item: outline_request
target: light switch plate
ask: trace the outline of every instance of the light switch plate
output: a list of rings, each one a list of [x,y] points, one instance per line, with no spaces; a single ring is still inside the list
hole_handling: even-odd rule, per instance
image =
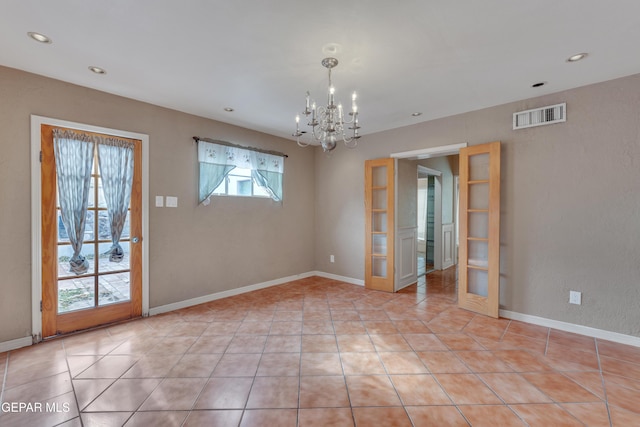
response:
[[[178,198],[173,196],[166,196],[166,206],[169,207],[177,207],[178,205]]]
[[[155,206],[158,207],[163,207],[164,205],[164,197],[162,196],[156,196],[155,199]]]
[[[581,292],[575,291],[570,291],[570,295],[569,302],[572,304],[581,305]]]

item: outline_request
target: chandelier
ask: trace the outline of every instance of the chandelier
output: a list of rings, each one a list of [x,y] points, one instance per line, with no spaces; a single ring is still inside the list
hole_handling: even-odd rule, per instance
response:
[[[356,102],[357,94],[353,91],[352,98],[351,110],[348,114],[349,118],[345,121],[345,114],[341,103],[336,104],[334,98],[336,92],[331,80],[331,70],[338,65],[338,59],[329,57],[322,60],[322,65],[328,69],[328,101],[326,106],[317,106],[315,101],[310,101],[310,93],[306,91],[306,104],[305,108],[302,112],[306,117],[311,116],[308,125],[312,127],[312,135],[313,139],[319,142],[325,152],[332,151],[336,146],[338,140],[341,139],[347,148],[355,148],[360,137],[357,130],[361,128],[358,123],[358,111]],[[291,135],[296,137],[299,146],[304,147],[311,145],[311,143],[303,142],[299,138],[308,132],[299,130],[300,115],[296,115],[296,131]],[[346,129],[352,130],[348,137]]]

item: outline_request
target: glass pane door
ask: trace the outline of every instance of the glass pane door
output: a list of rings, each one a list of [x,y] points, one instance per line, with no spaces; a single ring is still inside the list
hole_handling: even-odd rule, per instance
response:
[[[42,159],[41,163],[42,281],[42,338],[49,337],[141,316],[142,310],[142,144],[140,140],[118,137],[133,145],[134,165],[131,197],[120,243],[124,253],[123,259],[118,262],[110,262],[108,252],[112,245],[110,223],[95,151],[86,218],[86,224],[81,252],[88,262],[88,270],[78,275],[71,271],[69,263],[73,253],[68,234],[61,219],[60,206],[57,190],[57,175],[53,145],[53,126],[42,124],[41,129],[41,141]],[[102,138],[113,136],[71,129],[66,129]]]
[[[499,241],[500,209],[500,142],[495,142],[466,148],[460,150],[460,242],[459,287],[458,291],[459,305],[464,308],[494,317],[498,317],[499,309]]]
[[[394,159],[379,159],[377,160],[370,160],[365,163],[365,178],[366,236],[365,287],[393,292],[393,275],[394,271],[393,264],[394,226],[393,222],[394,210]]]
[[[91,180],[89,201],[82,249],[81,253],[89,262],[89,269],[85,274],[77,275],[70,270],[69,261],[74,253],[60,215],[60,204],[57,198],[58,238],[57,247],[58,303],[57,312],[59,314],[121,302],[126,302],[131,300],[130,274],[129,213],[122,233],[121,244],[124,254],[122,261],[116,263],[110,261],[108,252],[112,245],[108,214],[98,166],[97,145],[94,155],[94,167]]]

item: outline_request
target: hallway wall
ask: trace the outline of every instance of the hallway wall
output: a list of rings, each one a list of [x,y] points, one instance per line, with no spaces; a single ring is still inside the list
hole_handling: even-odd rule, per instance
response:
[[[365,160],[386,157],[394,153],[465,142],[474,145],[498,140],[502,142],[501,223],[501,309],[640,337],[640,287],[637,282],[640,275],[640,184],[640,119],[640,74],[628,77],[400,128],[363,137],[356,150],[348,150],[341,146],[330,157],[316,153],[316,265],[318,269],[340,275],[360,279],[364,278],[364,180],[363,165]],[[512,113],[562,102],[567,102],[567,122],[512,131]],[[582,291],[582,305],[569,305],[569,290]],[[340,257],[341,263],[329,264],[324,261],[334,250]]]

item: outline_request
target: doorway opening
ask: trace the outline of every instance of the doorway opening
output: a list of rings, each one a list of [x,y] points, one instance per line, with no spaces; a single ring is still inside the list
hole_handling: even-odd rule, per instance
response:
[[[456,285],[458,292],[458,304],[462,308],[496,318],[499,313],[500,267],[500,140],[468,147],[464,144],[459,144],[391,154],[391,158],[397,162],[395,209],[394,213],[396,217],[395,229],[399,231],[395,239],[396,253],[400,266],[404,267],[406,259],[411,260],[406,266],[417,265],[417,236],[413,245],[402,244],[410,239],[400,240],[401,235],[417,235],[417,166],[412,166],[411,160],[429,159],[442,160],[444,156],[457,155],[457,163],[459,186],[455,186],[455,179],[451,178],[450,191],[445,192],[450,199],[449,221],[458,216],[460,220],[459,268],[451,269],[460,272]],[[434,268],[438,270],[438,256],[442,257],[442,269],[455,265],[456,257],[455,243],[458,239],[454,236],[457,228],[453,222],[439,228],[436,220],[434,236]],[[395,274],[396,291],[414,284],[421,287],[417,277],[417,268],[413,272],[413,277],[400,267]],[[408,190],[403,184],[413,172],[413,190]],[[439,251],[437,242],[441,231],[443,243]],[[409,214],[413,215],[412,225],[405,224]],[[428,288],[424,285],[423,293],[428,294]],[[409,192],[415,193],[413,197],[406,197]],[[453,206],[461,213],[456,216]],[[437,205],[434,212],[438,215]]]
[[[457,209],[455,184],[458,173],[458,151],[467,144],[457,144],[437,148],[392,154],[391,157],[398,159],[397,190],[396,206],[397,230],[399,234],[410,228],[409,219],[413,223],[415,239],[412,246],[397,244],[396,257],[400,260],[399,264],[403,266],[404,260],[411,259],[416,267],[414,280],[403,280],[405,275],[399,275],[395,282],[400,284],[397,290],[414,283],[424,283],[426,274],[433,272],[443,272],[456,264],[456,235]]]
[[[420,277],[435,270],[435,265],[436,241],[435,237],[436,225],[436,201],[441,202],[441,193],[436,195],[436,183],[440,188],[440,182],[437,178],[442,174],[435,174],[433,170],[418,165],[417,200],[417,275]]]

